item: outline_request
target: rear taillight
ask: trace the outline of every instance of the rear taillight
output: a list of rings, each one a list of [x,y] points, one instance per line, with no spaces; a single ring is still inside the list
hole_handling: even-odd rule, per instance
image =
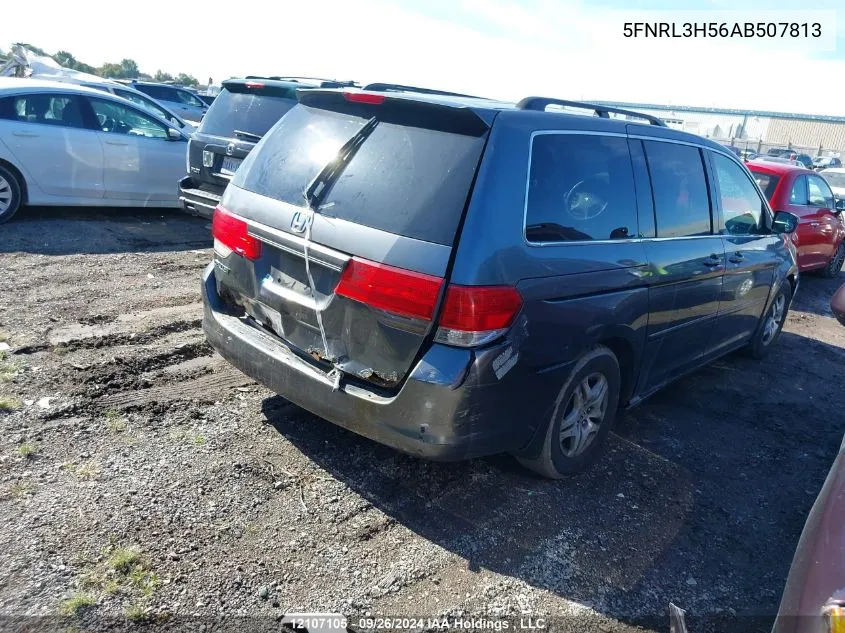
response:
[[[431,320],[443,280],[439,277],[419,273],[354,257],[345,268],[335,292],[337,294],[395,314],[427,320]]]
[[[477,346],[494,340],[505,333],[522,307],[522,298],[518,291],[510,286],[470,286],[450,285],[446,293],[445,304],[442,311],[435,340],[442,343],[464,347]]]
[[[230,251],[251,260],[257,260],[261,254],[261,242],[248,234],[248,224],[243,220],[233,215],[219,205],[214,210],[212,225],[212,235],[215,241],[215,251],[227,257]]]
[[[260,89],[265,87],[265,84],[260,82],[254,82],[248,81],[246,82],[245,83],[245,87],[253,89]]]
[[[390,266],[354,257],[345,268],[335,292],[339,295],[391,313],[428,321],[432,319],[443,282],[441,278]],[[450,285],[447,290],[435,340],[445,344],[464,347],[471,347],[490,342],[504,334],[511,325],[522,306],[522,298],[516,289],[510,286],[468,286]]]

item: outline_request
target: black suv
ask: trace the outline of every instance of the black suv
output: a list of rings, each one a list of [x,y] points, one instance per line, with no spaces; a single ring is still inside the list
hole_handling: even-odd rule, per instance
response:
[[[431,94],[345,90],[309,90],[240,166],[214,215],[215,256],[203,275],[204,330],[210,343],[232,364],[293,402],[337,424],[411,454],[436,459],[460,459],[507,451],[544,476],[557,477],[583,469],[596,457],[620,407],[634,405],[677,378],[739,347],[761,358],[777,341],[799,279],[790,236],[798,222],[794,214],[773,212],[743,163],[729,149],[703,138],[667,128],[655,117],[596,105],[533,97],[514,104]]]
[[[271,77],[248,77],[224,81],[219,94],[212,103],[188,145],[187,154],[187,176],[179,182],[179,197],[185,210],[210,217],[226,186],[243,160],[259,140],[284,114],[296,104],[296,90],[320,87],[338,87],[352,83],[329,80]]]

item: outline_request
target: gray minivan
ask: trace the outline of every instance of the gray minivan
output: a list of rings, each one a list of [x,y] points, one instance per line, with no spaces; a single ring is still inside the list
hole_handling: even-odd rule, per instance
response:
[[[588,104],[532,97],[513,104],[432,94],[317,89],[302,92],[296,105],[267,133],[238,169],[213,216],[215,255],[203,275],[204,329],[208,340],[230,363],[303,408],[357,433],[418,456],[448,461],[508,451],[543,476],[559,477],[582,470],[595,459],[620,407],[630,407],[685,373],[740,347],[761,358],[777,339],[799,280],[790,236],[798,218],[772,211],[745,167],[726,147],[670,128],[651,116]]]

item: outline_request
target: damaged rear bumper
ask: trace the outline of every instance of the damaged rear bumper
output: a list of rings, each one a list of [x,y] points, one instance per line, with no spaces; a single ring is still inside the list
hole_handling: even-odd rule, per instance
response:
[[[478,352],[435,344],[416,365],[398,392],[388,398],[346,380],[337,391],[332,391],[333,381],[325,371],[297,355],[277,337],[242,317],[229,313],[217,291],[214,263],[204,270],[202,288],[204,308],[203,329],[210,344],[228,361],[249,376],[301,407],[344,428],[409,454],[434,460],[458,460],[520,449],[528,443],[545,410],[536,394],[537,387],[556,380],[552,375],[526,381],[526,371],[518,361],[518,351],[509,339]]]

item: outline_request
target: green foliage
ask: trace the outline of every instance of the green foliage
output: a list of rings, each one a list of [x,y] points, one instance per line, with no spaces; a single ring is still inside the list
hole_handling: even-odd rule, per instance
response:
[[[199,81],[194,77],[185,73],[180,73],[176,78],[176,82],[182,85],[189,86],[195,86],[199,85]]]
[[[125,78],[136,78],[139,73],[138,64],[133,60],[124,58],[119,64],[124,79]]]
[[[55,61],[64,67],[91,74],[96,74],[97,70],[93,66],[79,61],[70,53],[66,51],[60,51],[52,56]]]
[[[21,46],[26,49],[36,54],[36,55],[47,56],[47,53],[42,49],[36,46],[27,43],[19,42],[14,44],[16,46]]]
[[[190,74],[180,73],[175,76],[170,73],[159,70],[152,76],[141,71],[136,61],[129,58],[124,58],[118,63],[108,62],[97,68],[80,61],[69,51],[62,50],[51,56],[57,62],[64,67],[91,74],[95,74],[105,78],[120,79],[130,79],[134,78],[153,79],[160,82],[173,81],[188,86],[199,86],[198,80]],[[20,45],[38,55],[49,56],[44,50],[36,46],[20,42]]]
[[[96,600],[90,595],[82,593],[77,593],[67,600],[61,605],[59,610],[62,615],[71,616],[75,616],[85,609],[96,604]]]

